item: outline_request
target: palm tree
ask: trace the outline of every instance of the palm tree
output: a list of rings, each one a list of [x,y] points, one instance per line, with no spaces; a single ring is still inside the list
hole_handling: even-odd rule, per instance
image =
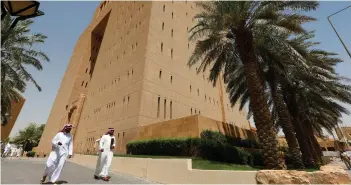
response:
[[[5,16],[1,23],[1,29],[4,30],[1,35],[8,34],[6,41],[2,43],[1,54],[1,82],[2,101],[1,105],[2,109],[1,114],[2,119],[2,124],[6,124],[8,119],[11,115],[11,109],[12,103],[19,101],[19,94],[24,92],[26,88],[26,82],[31,81],[36,86],[39,91],[41,91],[40,87],[26,68],[27,65],[35,67],[38,70],[42,70],[41,61],[50,61],[46,54],[33,48],[37,44],[43,43],[47,37],[39,33],[31,34],[30,26],[34,22],[28,19],[18,23],[17,26],[8,33],[5,30],[9,30],[11,23],[14,19],[9,16]]]
[[[268,83],[269,85],[270,97],[269,102],[271,109],[273,120],[282,128],[288,142],[289,150],[293,157],[295,162],[294,167],[302,166],[298,148],[300,145],[304,163],[307,167],[316,167],[321,161],[322,154],[318,143],[314,135],[316,132],[321,136],[322,128],[331,131],[340,120],[341,113],[348,114],[347,110],[333,100],[346,103],[350,103],[350,86],[340,83],[346,78],[340,77],[336,74],[334,69],[336,64],[342,60],[332,57],[336,54],[310,48],[318,44],[307,40],[315,36],[311,32],[291,39],[285,37],[287,41],[295,50],[306,59],[307,70],[305,70],[293,62],[294,58],[289,59],[280,57],[285,55],[273,48],[272,52],[266,52],[270,50],[266,46],[277,46],[270,44],[270,40],[259,40],[255,45],[257,55],[261,60],[259,72],[262,80],[261,84]],[[242,63],[232,63],[226,66],[224,72],[224,77],[230,97],[232,105],[239,101],[241,110],[249,100],[246,82],[246,78]],[[297,96],[297,94],[305,99],[291,98]],[[306,85],[303,87],[297,87],[298,83]],[[299,144],[297,145],[295,135],[297,136]],[[278,93],[279,98],[275,97]],[[265,43],[260,46],[259,43]],[[291,139],[294,143],[289,142]],[[249,116],[251,115],[249,109]],[[295,128],[292,127],[291,122]]]
[[[195,50],[189,60],[189,66],[193,65],[201,60],[201,64],[198,70],[205,70],[208,65],[212,65],[210,78],[216,79],[226,64],[235,61],[239,61],[243,64],[243,68],[247,81],[247,89],[254,118],[257,129],[258,137],[262,146],[265,167],[271,169],[283,169],[285,165],[283,160],[278,151],[278,143],[276,137],[276,130],[272,121],[267,103],[267,96],[259,72],[259,60],[255,54],[254,42],[257,37],[264,33],[273,33],[286,32],[299,34],[307,32],[301,27],[301,23],[313,20],[313,18],[295,13],[295,10],[308,10],[317,9],[318,2],[293,2],[289,1],[279,2],[267,2],[251,1],[241,2],[218,1],[214,2],[204,2],[196,3],[204,10],[194,17],[199,21],[190,31],[190,40],[204,39],[197,41]],[[266,34],[267,37],[279,44],[280,38],[273,34]],[[302,58],[297,56],[297,61],[303,60]]]

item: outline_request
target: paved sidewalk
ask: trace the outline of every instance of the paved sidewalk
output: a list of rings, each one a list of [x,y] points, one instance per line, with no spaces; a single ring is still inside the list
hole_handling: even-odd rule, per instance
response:
[[[40,158],[32,158],[30,159],[26,158],[16,159],[7,158],[5,159],[1,159],[1,184],[38,184],[43,173],[44,168],[46,159]],[[135,177],[124,174],[110,172],[109,174],[111,178],[110,182],[106,182],[99,180],[93,179],[94,169],[86,167],[73,163],[67,161],[65,165],[62,173],[60,179],[61,183],[78,184],[152,184],[149,181]]]

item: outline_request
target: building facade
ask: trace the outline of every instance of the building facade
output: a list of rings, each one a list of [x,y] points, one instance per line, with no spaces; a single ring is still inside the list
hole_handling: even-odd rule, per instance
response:
[[[16,121],[20,113],[25,102],[25,100],[22,96],[19,101],[20,102],[14,103],[12,104],[11,111],[11,116],[6,125],[1,125],[1,141],[5,141],[9,136]]]
[[[192,18],[199,10],[194,2],[140,2],[126,1],[111,2],[105,1],[97,8],[92,21],[79,38],[64,76],[41,139],[37,152],[48,153],[51,149],[51,140],[64,123],[71,122],[74,126],[72,132],[74,139],[74,151],[80,153],[89,152],[94,145],[94,141],[103,135],[109,127],[114,127],[117,140],[117,152],[125,152],[126,143],[137,138],[140,128],[153,124],[186,117],[193,115],[199,115],[244,129],[250,129],[245,111],[239,111],[237,106],[231,107],[222,79],[214,86],[208,79],[208,71],[197,73],[198,65],[190,68],[187,64],[189,57],[194,49],[195,43],[188,40],[188,32],[197,21]],[[169,132],[166,127],[163,132]]]

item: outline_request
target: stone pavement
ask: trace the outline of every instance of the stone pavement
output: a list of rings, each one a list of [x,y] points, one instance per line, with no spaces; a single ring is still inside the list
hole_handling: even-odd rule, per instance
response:
[[[1,159],[1,184],[38,184],[43,173],[45,165],[45,159],[32,159],[27,160],[15,159]],[[97,180],[93,179],[94,169],[86,167],[73,163],[67,161],[61,174],[60,179],[61,183],[78,184],[151,184],[152,182],[142,179],[124,174],[109,172],[111,179],[108,183],[101,180]]]

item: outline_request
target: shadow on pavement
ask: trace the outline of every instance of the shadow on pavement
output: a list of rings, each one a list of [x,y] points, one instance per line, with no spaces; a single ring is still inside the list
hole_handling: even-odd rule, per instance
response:
[[[66,184],[69,182],[65,181],[61,180],[62,181],[57,181],[56,183],[46,182],[41,184]]]

